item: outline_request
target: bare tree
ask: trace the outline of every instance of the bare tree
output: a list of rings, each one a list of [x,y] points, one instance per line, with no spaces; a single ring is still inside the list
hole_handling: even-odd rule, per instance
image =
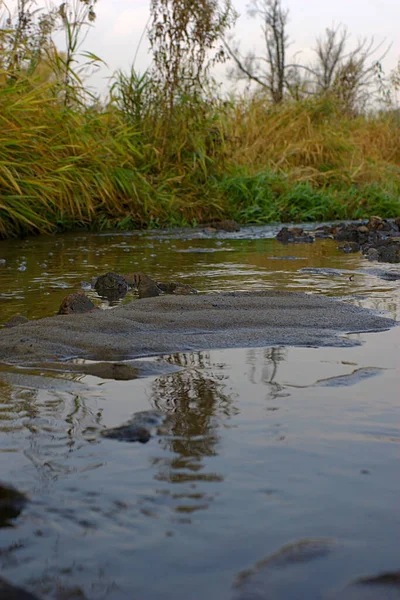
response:
[[[321,94],[331,93],[340,101],[346,111],[353,113],[365,107],[366,103],[370,100],[372,91],[377,81],[377,68],[389,49],[387,47],[380,55],[376,54],[381,50],[383,43],[376,45],[373,38],[364,38],[358,41],[356,45],[352,50],[348,50],[350,35],[345,27],[339,26],[332,28],[326,28],[324,36],[318,39],[315,51],[317,58],[315,63],[308,70],[311,75],[310,93]]]
[[[288,43],[287,27],[288,19],[288,11],[283,8],[280,0],[251,0],[248,11],[249,15],[254,18],[260,18],[262,22],[261,26],[265,45],[265,56],[256,56],[253,52],[249,52],[242,58],[238,44],[233,41],[224,40],[225,47],[235,64],[235,69],[230,71],[230,76],[237,80],[248,80],[257,83],[266,90],[274,103],[282,102],[292,74],[294,65],[290,65],[286,63]]]

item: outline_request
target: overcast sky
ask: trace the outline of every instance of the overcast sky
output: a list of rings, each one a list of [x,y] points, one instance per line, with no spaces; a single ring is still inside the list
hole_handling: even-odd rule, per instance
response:
[[[373,36],[377,44],[385,40],[393,45],[384,60],[384,70],[388,71],[396,65],[400,57],[400,0],[283,0],[283,6],[289,9],[289,20],[288,31],[292,44],[290,48],[291,53],[299,52],[297,60],[305,62],[312,57],[311,50],[315,44],[315,39],[329,26],[342,24],[347,27],[354,45],[359,38]],[[107,77],[119,67],[127,70],[137,52],[136,67],[141,72],[149,65],[148,47],[145,38],[138,49],[139,42],[149,17],[149,0],[98,0],[96,7],[97,18],[93,28],[85,42],[85,48],[99,55],[108,65],[109,69],[96,76],[96,84],[105,88]],[[233,0],[234,7],[240,15],[234,30],[243,50],[255,50],[259,52],[262,47],[259,21],[248,17],[246,9],[249,0]],[[223,78],[226,68],[217,75]]]

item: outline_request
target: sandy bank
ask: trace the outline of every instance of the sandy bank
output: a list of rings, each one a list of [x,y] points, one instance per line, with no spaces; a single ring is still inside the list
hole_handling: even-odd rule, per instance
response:
[[[395,321],[375,315],[369,311],[321,296],[269,291],[256,293],[230,293],[175,297],[168,296],[139,300],[112,310],[100,311],[78,315],[55,316],[23,324],[13,328],[0,330],[0,361],[23,365],[46,361],[63,360],[76,357],[98,360],[120,360],[163,353],[218,348],[280,345],[347,346],[355,343],[339,334],[364,331],[381,331],[394,325]]]

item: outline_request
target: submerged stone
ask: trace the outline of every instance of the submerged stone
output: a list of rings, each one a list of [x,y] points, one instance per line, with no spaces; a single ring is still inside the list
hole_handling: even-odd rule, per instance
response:
[[[12,317],[9,320],[4,323],[3,322],[3,327],[14,327],[29,322],[29,319],[21,315],[16,315]]]
[[[88,313],[99,308],[87,297],[83,291],[78,291],[80,292],[75,292],[68,295],[64,298],[59,308],[58,315],[62,315],[77,314]]]
[[[28,501],[26,496],[13,487],[0,483],[0,527],[6,527],[10,525],[10,520],[17,518]]]
[[[4,579],[0,577],[0,596],[1,600],[38,600],[37,596],[35,596],[21,588],[13,585],[8,582]]]
[[[101,432],[101,435],[106,438],[113,439],[120,441],[145,443],[149,441],[152,436],[148,430],[133,423],[130,424],[124,425],[118,427],[107,429]]]

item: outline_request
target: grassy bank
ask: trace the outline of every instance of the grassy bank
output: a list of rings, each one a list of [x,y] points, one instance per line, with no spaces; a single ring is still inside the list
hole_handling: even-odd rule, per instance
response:
[[[387,217],[400,216],[400,122],[390,113],[367,117],[348,118],[328,99],[272,107],[260,98],[202,104],[196,107],[184,105],[168,122],[151,107],[135,120],[113,103],[101,108],[65,108],[58,102],[54,84],[42,85],[26,79],[0,87],[0,236],[4,238],[32,233],[76,228],[105,229],[190,224],[231,217],[242,223],[360,218],[372,213]]]

